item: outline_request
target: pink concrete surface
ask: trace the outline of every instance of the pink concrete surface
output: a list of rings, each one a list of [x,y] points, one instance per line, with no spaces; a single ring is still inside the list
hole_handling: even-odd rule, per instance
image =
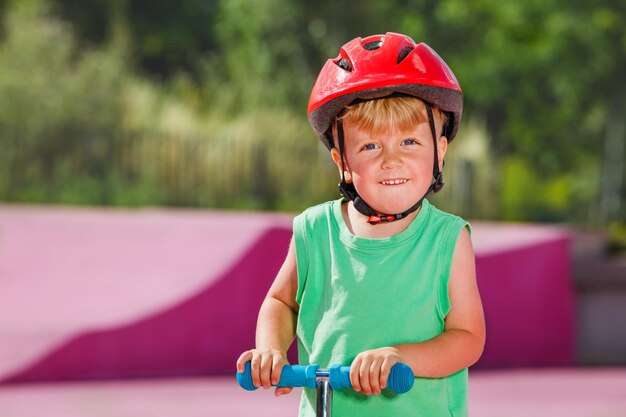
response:
[[[212,377],[91,382],[21,384],[0,386],[0,414],[4,417],[159,417],[183,416],[188,417],[238,417],[257,416],[292,417],[297,414],[299,391],[279,398],[273,397],[273,391],[258,390],[254,392],[246,392],[238,387],[233,377]],[[475,371],[470,374],[469,397],[469,409],[471,417],[626,417],[626,369],[575,369],[574,368],[506,371]]]
[[[256,316],[261,302],[287,251],[292,216],[257,213],[151,209],[125,210],[84,208],[0,206],[0,378],[1,382],[229,374],[239,353],[253,346]],[[568,237],[562,230],[544,226],[476,223],[472,233],[477,256],[478,278],[486,313],[488,336],[485,354],[477,367],[570,365],[573,361],[573,302],[569,280]]]

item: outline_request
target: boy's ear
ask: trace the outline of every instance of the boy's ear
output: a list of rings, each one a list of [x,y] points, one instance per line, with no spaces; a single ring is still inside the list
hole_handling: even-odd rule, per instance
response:
[[[439,139],[438,142],[437,154],[438,156],[438,162],[440,171],[444,170],[443,169],[443,163],[444,159],[447,149],[448,142],[447,137],[442,135]]]
[[[340,177],[341,177],[343,169],[342,165],[341,156],[339,150],[335,147],[331,149],[331,156],[333,161],[338,168]],[[347,182],[351,182],[351,178],[349,168],[344,157],[344,162],[346,170],[346,176],[345,174],[346,180]]]

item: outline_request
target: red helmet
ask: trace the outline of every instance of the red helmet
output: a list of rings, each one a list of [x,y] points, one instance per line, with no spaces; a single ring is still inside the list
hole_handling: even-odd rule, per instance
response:
[[[416,44],[409,36],[389,32],[384,35],[376,35],[365,38],[356,38],[342,46],[337,58],[328,60],[322,69],[313,88],[308,105],[308,117],[314,131],[328,148],[332,148],[332,142],[327,133],[338,113],[356,99],[364,100],[384,97],[396,93],[415,96],[437,106],[448,114],[448,122],[445,133],[450,143],[458,131],[462,113],[463,94],[456,78],[451,70],[435,51],[424,43]]]

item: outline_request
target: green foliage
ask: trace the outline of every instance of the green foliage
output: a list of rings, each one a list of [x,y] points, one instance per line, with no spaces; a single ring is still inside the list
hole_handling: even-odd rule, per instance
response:
[[[234,0],[220,2],[218,7],[215,31],[220,46],[219,55],[207,61],[205,75],[210,101],[231,114],[269,107],[289,107],[293,105],[303,109],[306,104],[305,98],[313,81],[313,75],[305,63],[305,51],[301,48],[298,27],[299,18],[298,11],[294,4],[283,0],[268,0],[261,2],[253,0]]]
[[[626,55],[622,45],[613,41],[613,29],[593,23],[589,16],[599,13],[605,6],[557,1],[499,2],[488,0],[480,0],[472,3],[457,1],[441,2],[440,15],[445,26],[453,28],[446,37],[457,49],[450,58],[464,85],[469,107],[487,117],[490,134],[503,154],[515,153],[533,160],[542,170],[554,173],[577,166],[577,156],[584,152],[598,152],[597,138],[602,128],[609,120],[606,108],[621,73],[614,64],[626,60]],[[624,20],[624,11],[612,6],[616,22]],[[484,27],[484,31],[474,30],[478,26]],[[463,42],[453,42],[455,36]]]
[[[618,254],[618,253],[622,254],[626,253],[626,223],[619,223],[615,222],[610,224],[607,228],[608,248],[609,253]]]
[[[570,183],[572,179],[567,176],[559,176],[550,178],[543,176],[535,170],[533,166],[525,160],[518,157],[508,157],[503,160],[503,172],[500,197],[501,201],[501,215],[504,220],[515,221],[564,221],[568,216],[572,199]]]
[[[498,216],[510,220],[548,220],[604,223],[626,215],[626,169],[619,154],[626,112],[626,84],[622,81],[626,58],[626,4],[613,0],[590,2],[557,0],[516,2],[445,0],[333,1],[305,2],[301,0],[194,0],[145,2],[90,0],[9,0],[0,2],[3,17],[0,47],[0,200],[13,201],[135,205],[153,204],[298,210],[310,204],[336,196],[337,173],[308,126],[305,113],[309,91],[324,60],[335,56],[340,45],[354,37],[389,31],[402,32],[431,45],[452,66],[465,92],[464,125],[450,151],[446,172],[448,184],[439,198],[443,207],[457,208],[476,217]],[[598,200],[613,202],[604,207],[621,207],[621,211],[596,215]],[[462,142],[483,143],[479,156],[470,148],[456,150]],[[606,178],[623,178],[606,186]]]
[[[595,219],[590,218],[589,202],[596,198],[599,179],[598,169],[591,163],[581,165],[578,169],[561,174],[549,174],[537,169],[536,165],[522,157],[511,156],[502,159],[501,163],[500,194],[500,218],[513,221],[575,222],[583,224],[590,223]]]
[[[6,15],[4,24],[6,36],[0,47],[0,148],[0,194],[6,200],[58,201],[57,188],[66,179],[59,173],[71,171],[71,175],[93,177],[94,181],[105,176],[109,167],[111,144],[117,135],[117,125],[121,112],[120,96],[123,67],[120,57],[113,51],[78,51],[71,33],[64,24],[48,17],[48,11],[42,3],[30,1],[17,3]]]

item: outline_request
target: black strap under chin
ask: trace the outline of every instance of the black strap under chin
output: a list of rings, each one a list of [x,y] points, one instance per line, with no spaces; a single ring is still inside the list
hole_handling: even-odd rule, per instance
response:
[[[439,168],[438,159],[437,139],[433,113],[431,104],[425,102],[434,145],[434,154],[433,175],[434,181],[430,186],[425,194],[420,198],[418,202],[402,213],[394,214],[380,214],[369,206],[360,196],[352,183],[347,183],[345,179],[344,140],[344,132],[341,119],[341,112],[337,117],[337,133],[339,149],[341,160],[341,181],[338,186],[341,194],[344,198],[352,201],[356,210],[362,214],[369,217],[368,222],[373,225],[399,220],[404,218],[421,207],[423,201],[430,192],[439,192],[443,186],[443,175]]]

